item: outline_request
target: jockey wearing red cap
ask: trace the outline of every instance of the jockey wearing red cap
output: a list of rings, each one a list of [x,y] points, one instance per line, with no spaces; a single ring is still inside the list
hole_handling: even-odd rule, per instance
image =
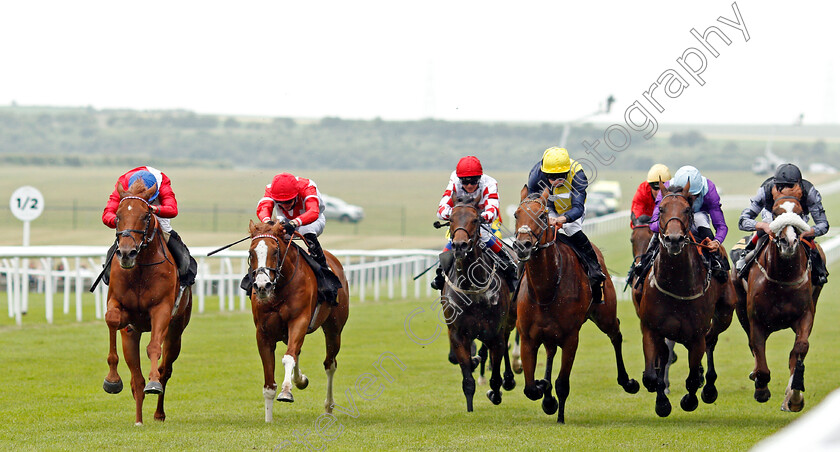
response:
[[[117,187],[121,186],[125,191],[138,180],[142,180],[147,189],[155,185],[158,189],[149,200],[150,206],[158,221],[164,238],[179,270],[179,280],[182,287],[191,286],[194,282],[197,265],[177,232],[172,229],[170,219],[176,217],[178,213],[177,203],[169,177],[157,169],[149,166],[141,166],[128,171],[120,176],[102,214],[102,220],[104,224],[112,229],[116,228],[116,212],[120,203],[120,197]],[[108,259],[102,281],[108,284],[109,276],[110,259]],[[111,256],[116,247],[116,242],[107,255]]]
[[[450,179],[439,204],[437,215],[442,220],[448,220],[455,205],[453,197],[460,193],[479,194],[480,199],[478,205],[482,222],[490,225],[500,214],[498,190],[496,180],[488,175],[484,174],[482,166],[478,158],[474,156],[468,156],[460,159],[455,170],[450,174]],[[516,282],[516,267],[511,261],[509,255],[503,250],[501,241],[486,228],[482,227],[480,231],[482,242],[498,256],[505,277],[512,291]],[[443,288],[444,276],[442,267],[438,266],[435,279],[431,283],[433,289],[439,290]],[[451,240],[447,244],[444,252],[451,250]]]
[[[323,214],[325,207],[318,189],[313,181],[287,173],[282,173],[275,176],[271,183],[267,185],[263,196],[259,201],[256,212],[259,219],[264,223],[270,221],[273,213],[276,219],[285,223],[286,232],[291,235],[295,230],[299,230],[306,242],[311,256],[325,269],[329,269],[322,249],[317,237],[323,232],[325,225],[325,218]]]

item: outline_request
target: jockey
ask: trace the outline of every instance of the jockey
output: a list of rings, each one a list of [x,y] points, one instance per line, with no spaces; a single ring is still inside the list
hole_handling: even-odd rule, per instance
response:
[[[460,159],[455,170],[451,173],[449,181],[441,200],[437,212],[438,218],[445,221],[449,219],[455,203],[453,199],[457,193],[480,194],[479,208],[482,221],[487,227],[480,227],[480,235],[482,243],[494,252],[502,269],[503,274],[511,291],[515,290],[516,282],[516,267],[507,252],[503,249],[501,241],[488,228],[499,216],[499,199],[496,179],[484,174],[482,166],[478,158],[474,156],[468,156]],[[443,289],[444,279],[442,264],[436,268],[436,276],[430,285],[437,291]],[[450,239],[444,250],[451,250],[452,244]]]
[[[592,288],[593,303],[602,303],[602,283],[606,279],[591,243],[581,228],[585,215],[585,203],[588,181],[581,165],[570,157],[566,148],[552,147],[545,150],[542,159],[534,165],[530,172],[527,187],[529,194],[540,193],[547,188],[550,189],[549,220],[549,225],[560,228],[559,232],[569,237],[570,242],[585,256],[587,272]]]
[[[819,191],[814,186],[811,182],[803,179],[799,168],[792,164],[788,163],[778,166],[774,176],[767,179],[762,183],[757,192],[750,200],[750,206],[742,211],[739,221],[739,229],[746,231],[755,231],[741,257],[735,265],[740,277],[743,277],[754,257],[756,244],[759,238],[772,233],[768,224],[772,221],[772,215],[769,211],[774,204],[772,192],[774,186],[779,190],[799,185],[803,194],[800,203],[803,209],[802,219],[807,222],[809,214],[813,219],[815,224],[810,230],[802,234],[802,240],[806,240],[813,245],[814,238],[825,234],[829,231],[829,226]],[[814,250],[809,252],[812,265],[814,285],[824,285],[827,281],[828,273],[820,254]],[[760,213],[763,221],[756,220]]]
[[[120,203],[120,196],[116,187],[122,186],[125,191],[138,180],[142,180],[146,188],[157,187],[156,191],[149,201],[152,211],[157,218],[165,241],[179,271],[179,279],[181,287],[191,286],[194,282],[197,269],[197,263],[190,255],[189,251],[177,232],[170,226],[170,220],[178,215],[177,202],[168,177],[159,170],[149,166],[142,166],[133,169],[120,176],[102,214],[102,220],[104,224],[112,229],[116,229],[116,212]],[[103,276],[103,282],[108,285],[111,260],[108,258]],[[108,256],[112,256],[117,244],[115,243],[108,252]]]
[[[720,253],[720,247],[727,234],[728,230],[721,207],[720,198],[715,185],[712,181],[702,176],[698,169],[692,166],[683,166],[677,170],[670,182],[665,182],[665,187],[674,186],[684,187],[689,184],[689,193],[695,197],[692,207],[694,216],[691,232],[695,234],[698,242],[708,237],[710,249],[704,249],[703,254],[708,256],[713,276],[724,284],[728,278],[728,263]],[[650,224],[651,232],[659,233],[659,210],[655,206]],[[657,207],[661,201],[664,193],[661,189],[656,201]],[[659,241],[653,239],[652,243]]]
[[[655,164],[649,169],[646,180],[640,184],[632,200],[631,209],[631,230],[638,225],[647,225],[652,218],[657,196],[660,190],[660,183],[671,179],[671,174],[667,166],[660,164]]]

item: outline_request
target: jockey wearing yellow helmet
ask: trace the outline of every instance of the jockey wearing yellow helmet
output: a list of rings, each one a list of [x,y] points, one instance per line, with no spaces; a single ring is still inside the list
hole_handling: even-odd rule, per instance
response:
[[[640,184],[632,200],[631,209],[631,229],[637,225],[649,223],[653,214],[656,198],[660,190],[660,183],[671,180],[671,173],[667,166],[660,164],[655,164],[650,169],[647,175],[646,181]]]
[[[549,213],[549,224],[558,227],[560,232],[569,237],[570,242],[585,256],[587,272],[592,288],[594,303],[602,303],[601,286],[606,277],[601,268],[596,254],[588,238],[582,230],[582,223],[585,216],[585,203],[588,181],[581,165],[569,157],[568,151],[564,148],[552,147],[545,150],[543,157],[530,171],[527,188],[529,194],[539,193],[548,188],[550,196]]]

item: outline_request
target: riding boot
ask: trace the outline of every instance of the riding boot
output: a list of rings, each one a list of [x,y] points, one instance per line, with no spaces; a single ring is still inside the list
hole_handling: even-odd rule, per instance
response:
[[[173,258],[175,264],[178,270],[180,285],[183,287],[188,287],[194,284],[197,271],[197,263],[191,256],[187,247],[182,240],[179,235],[175,230],[170,230],[167,242],[167,246]]]
[[[569,238],[576,248],[584,255],[586,262],[587,273],[592,289],[592,295],[593,303],[598,304],[603,303],[602,294],[602,288],[603,282],[607,279],[602,270],[597,255],[591,243],[583,231],[578,231]]]
[[[518,278],[516,265],[511,259],[509,254],[502,248],[496,255],[499,259],[498,265],[501,267],[503,275],[509,288],[510,293],[515,292],[518,282]]]
[[[713,276],[721,283],[725,283],[728,278],[728,262],[726,262],[720,252],[714,252],[714,253],[704,249],[703,252],[707,259]],[[715,237],[711,229],[706,227],[697,227],[697,239],[701,241],[707,238],[711,240],[715,240]]]
[[[658,250],[660,243],[656,236],[653,236],[650,241],[646,250],[640,258],[639,263],[634,266],[633,269],[636,279],[636,283],[634,284],[634,288],[638,286],[644,279],[647,273],[651,267]]]
[[[320,268],[316,276],[318,280],[323,281],[323,284],[319,284],[318,289],[325,299],[330,301],[333,306],[338,306],[336,294],[339,287],[335,287],[327,277],[326,272],[331,270],[328,265],[322,248],[315,233],[308,233],[303,235],[309,250],[310,256],[319,264]]]
[[[751,239],[747,241],[745,248],[741,251],[740,256],[735,264],[735,268],[739,278],[743,277],[742,273],[747,263],[750,262],[755,253],[756,241],[751,237]]]
[[[818,250],[814,248],[806,247],[809,258],[811,260],[812,284],[822,286],[827,282],[827,277],[829,274],[820,254]]]

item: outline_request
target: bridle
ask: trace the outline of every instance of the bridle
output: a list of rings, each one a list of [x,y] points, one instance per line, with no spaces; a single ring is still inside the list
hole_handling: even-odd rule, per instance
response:
[[[135,196],[124,196],[119,202],[119,204],[127,200],[141,200],[145,205],[147,210],[144,219],[144,229],[130,229],[116,230],[116,237],[118,242],[121,237],[129,237],[134,241],[135,245],[134,249],[139,253],[142,249],[146,247],[154,240],[157,229],[155,226],[156,221],[152,220],[152,212],[151,205],[146,199]],[[132,234],[133,233],[142,234],[139,244]],[[115,220],[117,226],[119,226],[119,215]]]
[[[796,202],[801,208],[800,199],[792,196],[782,196],[774,200],[774,209],[776,204],[780,201],[785,200],[792,200]],[[776,247],[780,249],[781,247],[781,241],[782,237],[779,235],[775,235],[772,240]],[[798,239],[801,235],[797,232]]]
[[[289,250],[291,246],[291,238],[281,259],[280,253],[281,242],[274,234],[259,234],[251,237],[252,243],[251,248],[253,248],[254,244],[257,240],[268,238],[274,240],[276,244],[275,255],[275,259],[278,265],[274,267],[259,267],[251,271],[251,275],[252,281],[255,281],[257,276],[262,273],[268,278],[271,285],[276,288],[277,284],[279,278]],[[252,265],[250,252],[249,254],[248,261],[249,267]],[[270,272],[274,272],[274,277],[271,276]]]
[[[550,227],[548,221],[548,207],[538,198],[527,198],[519,203],[520,209],[525,203],[535,202],[539,203],[541,207],[539,215],[535,218],[539,224],[544,225],[540,229],[539,235],[535,234],[533,230],[528,226],[523,226],[516,231],[519,233],[526,233],[534,239],[534,243],[530,249],[531,254],[536,254],[537,252],[550,246],[556,238],[557,228],[552,228],[554,233],[554,239],[543,242],[543,238],[547,237],[546,232]],[[524,210],[533,218],[534,211],[526,208]]]

